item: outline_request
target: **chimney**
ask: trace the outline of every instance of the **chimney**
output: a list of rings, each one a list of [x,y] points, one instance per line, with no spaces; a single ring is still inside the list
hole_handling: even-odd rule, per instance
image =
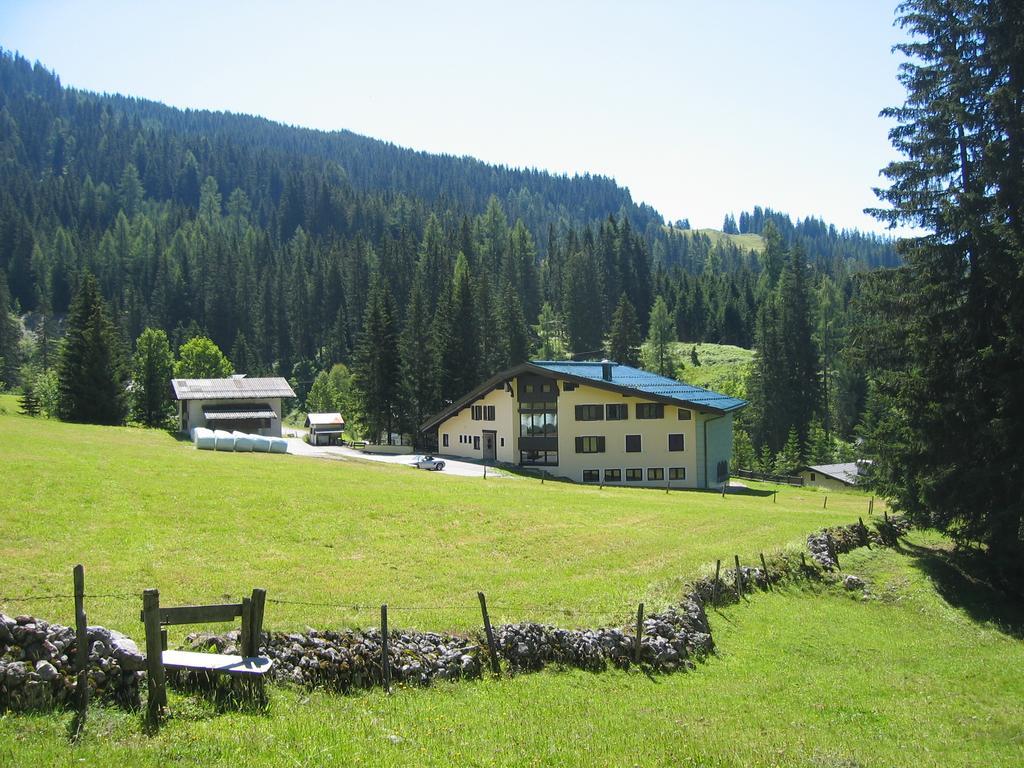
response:
[[[604,381],[612,381],[612,373],[613,363],[606,359],[601,360],[602,372],[602,377]]]

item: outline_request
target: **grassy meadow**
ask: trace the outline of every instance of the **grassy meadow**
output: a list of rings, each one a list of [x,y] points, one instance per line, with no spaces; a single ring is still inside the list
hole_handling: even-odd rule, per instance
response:
[[[273,686],[269,713],[217,712],[203,699],[171,694],[172,718],[155,737],[143,735],[140,715],[112,709],[93,709],[84,740],[71,748],[66,740],[70,713],[0,717],[0,765],[180,765],[233,766],[252,762],[272,766],[367,765],[381,766],[516,765],[559,766],[804,766],[808,768],[1020,766],[1024,761],[1024,627],[1020,607],[1008,606],[951,565],[940,538],[915,533],[901,552],[863,549],[844,557],[844,568],[868,578],[868,598],[823,585],[782,588],[710,614],[719,652],[688,674],[648,677],[641,673],[560,671],[398,691],[389,696],[377,691],[347,697]]]
[[[808,531],[864,516],[868,498],[858,493],[824,494],[818,490],[781,488],[773,504],[770,485],[731,494],[596,488],[514,477],[482,481],[359,461],[330,461],[273,455],[200,452],[164,432],[94,427],[19,417],[10,398],[0,400],[0,464],[5,488],[0,500],[0,596],[37,595],[33,600],[0,603],[0,610],[71,622],[71,600],[44,598],[70,592],[70,567],[85,563],[88,592],[116,595],[86,599],[90,620],[142,637],[138,593],[157,585],[166,604],[237,598],[258,584],[289,604],[269,603],[264,624],[270,630],[369,625],[386,600],[394,627],[465,630],[477,628],[476,589],[487,591],[495,621],[534,619],[569,625],[625,623],[641,598],[651,610],[677,598],[684,581],[734,553],[751,563],[760,551],[801,544]],[[0,766],[44,765],[373,766],[523,765],[782,766],[853,768],[872,766],[1020,766],[1024,760],[1024,610],[1003,601],[935,534],[915,531],[898,550],[864,549],[842,556],[844,570],[867,578],[867,596],[822,583],[788,585],[710,614],[717,652],[690,673],[650,677],[640,672],[590,673],[568,670],[344,696],[272,685],[268,712],[219,711],[202,696],[171,693],[171,718],[157,734],[146,734],[140,714],[94,706],[82,741],[68,744],[69,713],[0,715]]]
[[[269,598],[330,605],[270,604],[265,618],[268,629],[355,626],[375,623],[380,603],[390,603],[392,625],[442,630],[474,628],[479,620],[476,590],[486,591],[495,621],[534,619],[572,625],[626,622],[642,599],[650,610],[677,599],[683,583],[717,558],[753,561],[759,552],[802,541],[809,532],[824,525],[853,522],[866,511],[867,498],[856,493],[832,496],[825,511],[820,491],[783,488],[774,504],[768,486],[723,496],[707,492],[588,487],[516,476],[499,479],[466,478],[362,461],[332,461],[281,455],[202,452],[166,433],[143,429],[98,427],[0,415],[0,459],[6,486],[0,505],[0,596],[68,594],[73,564],[85,564],[88,592],[131,596],[89,601],[89,618],[141,638],[138,596],[145,587],[158,586],[163,604],[219,601],[264,586]],[[0,608],[71,621],[70,601],[29,600]]]

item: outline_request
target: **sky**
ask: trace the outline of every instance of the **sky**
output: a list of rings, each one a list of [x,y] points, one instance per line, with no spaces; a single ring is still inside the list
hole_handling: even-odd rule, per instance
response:
[[[817,216],[840,227],[884,231],[863,209],[877,203],[871,187],[883,184],[878,171],[896,157],[886,135],[891,124],[877,115],[881,109],[903,103],[904,91],[895,79],[901,57],[890,49],[903,35],[893,24],[895,0],[746,0],[578,2],[284,2],[63,2],[0,0],[0,45],[54,70],[65,85],[150,99],[176,106],[255,114],[290,124],[326,130],[346,129],[420,150],[472,156],[496,164],[610,176],[671,221],[687,217],[694,227],[721,227],[724,215],[765,205],[798,217]]]

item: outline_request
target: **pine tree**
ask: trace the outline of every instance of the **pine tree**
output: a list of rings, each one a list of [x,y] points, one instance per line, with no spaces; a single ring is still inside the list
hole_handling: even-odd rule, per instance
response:
[[[905,156],[883,170],[891,185],[878,193],[889,207],[873,213],[894,225],[907,224],[925,233],[901,244],[906,263],[874,312],[875,325],[865,330],[876,342],[868,348],[875,372],[868,410],[881,403],[886,409],[868,441],[874,459],[873,484],[914,520],[943,530],[961,541],[983,542],[1006,578],[1024,579],[1024,501],[1019,488],[1024,459],[1024,413],[1019,404],[1024,386],[1024,192],[1024,123],[1020,120],[1024,80],[1024,18],[1018,3],[995,0],[910,0],[900,5],[900,24],[909,34],[909,41],[895,46],[909,58],[898,75],[908,94],[905,104],[884,113],[899,124],[889,132],[894,147]]]
[[[179,349],[178,360],[175,364],[174,372],[175,378],[198,379],[223,378],[231,376],[233,369],[231,362],[227,359],[217,345],[207,337],[200,336],[189,339]]]
[[[361,416],[371,440],[375,441],[384,436],[389,445],[397,419],[397,402],[400,367],[394,316],[394,307],[390,292],[379,276],[374,275],[367,300],[362,329],[355,351],[353,373],[355,389],[358,393]]]
[[[230,358],[235,373],[249,375],[257,374],[257,367],[254,353],[248,342],[244,332],[238,331],[231,349]]]
[[[496,371],[509,368],[527,360],[529,355],[529,334],[520,297],[511,283],[507,281],[500,301],[497,320],[498,342]]]
[[[35,417],[40,414],[40,403],[36,394],[34,382],[30,380],[26,380],[22,385],[22,391],[19,397],[19,414],[26,416]]]
[[[90,273],[86,273],[72,301],[66,323],[65,339],[58,364],[58,372],[60,395],[60,418],[69,421],[102,424],[122,424],[127,414],[127,373],[123,344],[100,295],[98,282]]]
[[[806,457],[808,462],[818,465],[831,464],[835,459],[835,453],[830,436],[826,432],[820,419],[816,418],[810,424],[806,446]]]
[[[430,282],[425,265],[423,261],[413,282],[406,308],[405,322],[398,343],[400,362],[400,400],[402,404],[403,430],[416,435],[422,422],[440,406],[439,388],[440,382],[431,324],[430,297],[427,287]]]
[[[0,388],[4,385],[11,386],[17,381],[17,373],[20,362],[19,342],[20,338],[20,327],[10,310],[10,296],[5,272],[0,268]]]
[[[640,362],[640,350],[642,339],[635,310],[625,293],[620,296],[618,304],[612,318],[607,345],[608,359],[630,366],[638,366]]]
[[[164,331],[150,328],[146,328],[137,340],[132,374],[133,388],[133,413],[135,418],[143,424],[150,427],[160,426],[167,421],[171,411],[170,382],[173,375],[174,365],[173,354],[167,337]]]
[[[734,468],[750,470],[755,469],[756,463],[756,456],[753,445],[747,432],[739,427],[733,430],[733,445],[732,462]]]
[[[774,474],[791,476],[797,474],[800,470],[803,462],[801,453],[799,437],[796,428],[792,427],[789,431],[786,442],[776,456],[774,462]]]
[[[675,358],[673,347],[675,340],[675,328],[663,297],[659,295],[655,302],[650,315],[649,331],[644,350],[644,355],[647,369],[664,376],[674,377],[678,363]]]

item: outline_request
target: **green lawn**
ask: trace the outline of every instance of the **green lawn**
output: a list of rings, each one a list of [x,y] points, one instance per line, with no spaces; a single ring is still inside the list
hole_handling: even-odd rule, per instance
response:
[[[1024,763],[1024,626],[1020,608],[1008,606],[947,565],[938,537],[915,534],[905,552],[862,550],[844,556],[844,567],[869,579],[869,600],[834,587],[793,587],[762,595],[710,615],[719,652],[691,673],[649,678],[641,673],[562,671],[397,691],[389,697],[378,691],[345,697],[273,686],[269,714],[217,713],[202,699],[172,695],[173,719],[154,737],[143,735],[139,716],[110,709],[93,709],[84,741],[72,748],[66,741],[69,714],[0,717],[0,765],[236,765],[311,766],[329,765],[420,766],[483,765],[805,766],[809,768],[1019,766]]]
[[[4,562],[1,596],[68,594],[73,564],[85,564],[88,592],[139,595],[144,587],[158,586],[164,604],[218,601],[264,586],[270,598],[332,605],[268,605],[265,625],[270,629],[369,625],[377,621],[377,605],[389,602],[392,626],[442,630],[475,628],[479,620],[476,590],[486,591],[495,621],[534,619],[573,625],[627,621],[641,599],[652,609],[677,599],[683,583],[717,558],[753,560],[760,551],[803,540],[807,533],[824,525],[851,522],[866,512],[867,498],[858,494],[832,495],[824,512],[820,491],[782,488],[775,504],[766,487],[724,497],[713,493],[584,487],[517,477],[499,479],[462,478],[375,463],[199,451],[163,432],[139,429],[90,427],[16,416],[0,416],[0,459],[6,486],[0,502],[0,562]],[[91,599],[89,619],[141,638],[140,599]],[[70,623],[70,600],[0,604],[5,612],[28,612]]]

